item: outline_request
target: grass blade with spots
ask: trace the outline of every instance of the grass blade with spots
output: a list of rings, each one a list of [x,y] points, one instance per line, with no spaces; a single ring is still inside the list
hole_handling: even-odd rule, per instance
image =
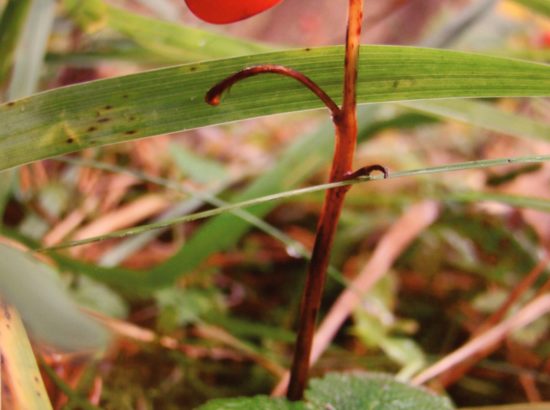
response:
[[[340,95],[342,47],[325,47],[320,49],[284,51],[173,67],[61,88],[9,103],[0,106],[0,170],[53,156],[88,148],[150,136],[271,114],[318,108],[321,104],[309,91],[290,79],[271,76],[250,79],[234,88],[230,97],[219,107],[209,107],[203,100],[205,91],[222,78],[244,67],[261,63],[268,63],[288,65],[312,77],[332,96]],[[450,51],[404,47],[366,46],[362,48],[362,63],[358,86],[358,99],[360,103],[442,98],[516,96],[550,96],[550,66],[517,60]]]

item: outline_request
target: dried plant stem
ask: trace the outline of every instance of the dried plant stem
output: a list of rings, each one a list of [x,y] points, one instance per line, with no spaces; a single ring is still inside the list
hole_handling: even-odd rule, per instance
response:
[[[330,182],[336,182],[367,175],[376,170],[380,171],[387,177],[387,170],[379,165],[364,167],[354,172],[352,168],[357,138],[356,97],[356,89],[361,30],[363,15],[363,0],[349,0],[348,25],[346,39],[343,98],[343,103],[341,108],[314,82],[304,75],[288,67],[267,64],[246,68],[224,79],[209,90],[205,98],[206,102],[212,105],[219,105],[222,94],[238,82],[252,76],[269,73],[287,76],[295,79],[310,89],[330,110],[335,127],[335,148],[330,175]],[[287,393],[288,399],[294,401],[302,399],[307,381],[312,346],[317,316],[320,306],[332,246],[345,195],[351,187],[347,185],[334,188],[326,192],[317,229],[315,242],[309,267],[300,310],[299,328],[291,373],[289,389]]]
[[[330,252],[342,207],[348,187],[341,187],[326,192],[325,198],[317,228],[316,237],[301,304],[298,335],[295,349],[287,398],[293,401],[302,400],[307,381],[311,351],[317,316],[320,306],[330,256]],[[356,107],[356,95],[357,65],[359,56],[360,38],[363,10],[363,0],[349,0],[349,11],[346,41],[346,51],[344,81],[344,92],[342,109],[338,115],[333,116],[336,133],[336,144],[330,176],[330,182],[340,181],[352,173],[352,162],[355,151],[357,132]]]

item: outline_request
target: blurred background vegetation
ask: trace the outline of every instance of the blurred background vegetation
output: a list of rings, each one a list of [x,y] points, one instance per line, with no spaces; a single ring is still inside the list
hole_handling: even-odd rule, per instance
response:
[[[22,274],[22,286],[36,287],[54,306],[67,295],[111,329],[111,342],[100,353],[78,343],[64,347],[71,353],[53,353],[68,337],[67,305],[50,308],[59,318],[33,336],[44,367],[49,374],[47,386],[57,408],[78,408],[80,399],[100,391],[96,404],[105,409],[191,409],[211,398],[269,393],[289,364],[305,268],[322,199],[322,191],[207,219],[49,253],[62,288],[51,288]],[[522,164],[360,184],[350,190],[336,241],[322,315],[326,314],[350,281],[366,269],[381,270],[381,278],[343,324],[312,371],[316,376],[331,370],[363,369],[396,373],[406,381],[431,362],[446,355],[478,332],[548,289],[550,168],[545,164]],[[324,110],[273,116],[86,150],[72,156],[42,161],[1,173],[0,198],[2,244],[12,239],[35,249],[190,213],[231,202],[325,181],[333,132]],[[345,12],[342,2],[327,0],[288,0],[269,12],[248,21],[222,27],[207,26],[194,18],[181,0],[0,1],[0,93],[5,103],[43,90],[180,63],[243,55],[285,48],[343,43]],[[480,105],[409,103],[360,106],[360,131],[357,164],[380,163],[395,171],[484,159],[548,154],[550,107],[549,99],[495,99]],[[458,49],[546,62],[550,59],[550,4],[546,1],[393,0],[367,3],[364,43],[414,45]],[[432,387],[448,394],[458,406],[477,406],[550,400],[550,340],[547,314],[488,349],[468,366],[449,370],[432,383]],[[131,290],[126,274],[130,269],[170,273],[179,279],[174,287]],[[188,26],[213,32],[211,42],[195,43]],[[17,306],[34,303],[25,292]],[[35,306],[44,319],[50,306]],[[1,249],[0,258],[7,262],[9,254]],[[376,265],[373,254],[388,263]],[[508,300],[511,307],[499,310]]]

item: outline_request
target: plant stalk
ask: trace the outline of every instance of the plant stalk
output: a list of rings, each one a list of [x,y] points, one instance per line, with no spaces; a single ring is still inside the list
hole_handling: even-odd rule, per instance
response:
[[[287,396],[290,401],[302,400],[307,382],[311,351],[317,316],[320,306],[333,242],[344,200],[349,186],[332,189],[326,192],[317,228],[315,242],[308,271],[300,309],[299,328],[291,371],[290,381]],[[336,138],[334,155],[330,175],[330,182],[340,181],[352,174],[352,167],[357,137],[356,98],[357,67],[358,63],[363,11],[363,0],[349,0],[348,23],[347,27],[343,95],[343,103],[340,112],[333,116]]]

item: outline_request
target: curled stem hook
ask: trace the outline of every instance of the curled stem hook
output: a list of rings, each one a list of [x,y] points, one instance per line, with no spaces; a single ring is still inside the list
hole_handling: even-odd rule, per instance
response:
[[[293,78],[304,85],[316,95],[330,111],[333,117],[338,117],[341,113],[340,108],[322,88],[307,76],[291,68],[279,65],[272,65],[267,64],[249,67],[235,73],[226,78],[215,85],[208,91],[205,97],[205,101],[211,105],[219,105],[221,96],[224,92],[229,90],[234,84],[240,81],[253,76],[266,73],[277,74]]]

